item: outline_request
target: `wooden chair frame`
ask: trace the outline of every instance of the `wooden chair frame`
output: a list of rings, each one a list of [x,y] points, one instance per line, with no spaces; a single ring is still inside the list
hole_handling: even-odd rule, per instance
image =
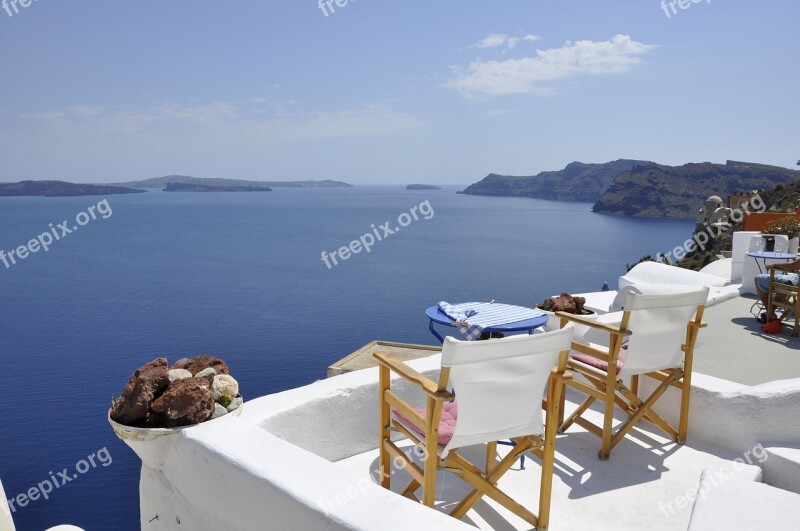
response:
[[[684,353],[684,366],[631,376],[631,383],[629,388],[617,374],[617,360],[625,338],[634,333],[627,329],[631,312],[625,311],[619,326],[602,323],[563,312],[557,312],[563,328],[569,321],[608,332],[610,336],[608,353],[583,343],[573,342],[572,347],[574,351],[605,361],[609,367],[605,377],[572,360],[568,361],[568,369],[582,375],[588,383],[572,378],[565,384],[587,395],[587,399],[565,420],[563,416],[566,394],[562,395],[562,405],[559,409],[562,416],[559,420],[559,433],[564,433],[574,422],[601,439],[601,448],[597,455],[604,461],[610,457],[611,451],[640,420],[646,420],[662,429],[667,435],[680,444],[685,443],[688,427],[688,420],[694,347],[699,329],[707,326],[702,321],[705,305],[699,305],[693,319],[689,321],[682,349]],[[680,416],[677,430],[651,408],[671,385],[681,390]],[[649,397],[642,401],[638,396],[640,376],[648,376],[661,382]],[[596,401],[603,402],[603,425],[599,426],[582,417],[583,413]],[[628,415],[628,419],[614,433],[613,426],[615,405]]]
[[[566,371],[569,351],[561,351],[557,366],[552,369],[547,388],[547,397],[543,398],[542,405],[546,411],[545,431],[543,435],[525,436],[512,439],[515,445],[506,457],[496,463],[497,441],[488,441],[485,468],[484,472],[452,449],[444,459],[438,457],[438,428],[444,403],[452,401],[455,397],[447,389],[450,367],[441,367],[438,385],[404,363],[383,353],[373,354],[380,366],[380,459],[381,486],[390,490],[391,480],[391,459],[398,461],[413,478],[400,494],[419,502],[414,493],[422,486],[422,503],[430,508],[434,506],[437,468],[456,474],[474,488],[449,514],[460,520],[484,494],[540,530],[548,529],[558,419],[562,416],[559,409],[563,404],[564,382],[571,377]],[[530,452],[541,460],[542,470],[538,516],[533,513],[496,487],[498,481],[524,452]],[[427,399],[426,418],[391,390],[391,372],[397,374],[423,391]],[[423,451],[424,464],[422,468],[412,461],[391,439],[392,431],[399,431]],[[392,408],[418,426],[425,426],[425,437],[420,437],[392,418]],[[540,407],[539,404],[509,404],[509,407]]]
[[[800,286],[795,286],[779,282],[775,279],[776,271],[780,271],[797,275],[799,271],[780,268],[780,265],[773,265],[770,269],[770,282],[769,286],[767,315],[770,316],[776,314],[781,321],[790,322],[789,315],[793,314],[794,325],[786,324],[793,329],[792,336],[797,337],[800,330]],[[781,309],[781,316],[777,313]]]

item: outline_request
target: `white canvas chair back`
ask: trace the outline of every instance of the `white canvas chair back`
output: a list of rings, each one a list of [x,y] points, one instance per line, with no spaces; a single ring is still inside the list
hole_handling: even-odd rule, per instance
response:
[[[632,333],[627,344],[628,354],[621,375],[640,374],[647,373],[663,369],[681,367],[683,359],[682,346],[686,338],[687,324],[694,315],[699,305],[704,305],[708,299],[709,288],[703,288],[698,290],[679,294],[653,295],[643,295],[630,293],[624,305],[626,310],[631,312],[627,327]]]
[[[558,363],[560,351],[569,350],[572,340],[573,328],[571,325],[560,330],[542,334],[513,336],[508,338],[474,342],[460,341],[448,336],[443,344],[442,357],[442,366],[451,368],[449,381],[456,394],[458,414],[453,437],[441,452],[441,456],[446,456],[450,449],[528,435],[543,434],[541,400],[551,372]]]

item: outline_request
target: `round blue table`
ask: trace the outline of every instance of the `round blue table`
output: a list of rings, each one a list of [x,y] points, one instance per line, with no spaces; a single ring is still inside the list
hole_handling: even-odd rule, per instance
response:
[[[754,258],[761,274],[765,273],[764,272],[758,259],[763,259],[765,269],[767,260],[792,260],[797,259],[796,255],[788,253],[782,253],[759,251],[754,252],[748,252],[747,255]]]
[[[532,334],[533,330],[546,324],[548,320],[548,316],[546,314],[535,318],[487,327],[484,330],[488,332],[500,332],[505,333],[527,331]],[[434,323],[454,327],[452,319],[440,311],[437,306],[433,306],[425,310],[425,314],[429,319],[429,331],[443,344],[444,339],[434,328]],[[524,308],[519,306],[496,304],[495,305],[499,307],[504,306],[510,308]]]

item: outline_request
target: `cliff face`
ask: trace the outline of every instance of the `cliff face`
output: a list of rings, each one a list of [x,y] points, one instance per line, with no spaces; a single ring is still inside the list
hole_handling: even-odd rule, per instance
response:
[[[479,182],[468,187],[461,193],[473,195],[523,197],[569,201],[596,202],[619,174],[630,171],[636,165],[651,164],[645,161],[621,159],[613,162],[601,164],[589,164],[574,162],[566,166],[563,170],[542,172],[534,176],[507,176],[491,174]]]
[[[594,206],[594,212],[628,216],[694,218],[705,200],[711,195],[718,195],[725,199],[727,195],[740,191],[768,189],[800,179],[800,172],[779,167],[758,164],[729,161],[725,165],[709,163],[690,164],[674,167],[650,163],[632,168],[630,172],[619,174]]]

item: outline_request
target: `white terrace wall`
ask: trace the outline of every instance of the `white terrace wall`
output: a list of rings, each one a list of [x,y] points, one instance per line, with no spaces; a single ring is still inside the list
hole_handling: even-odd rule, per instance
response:
[[[162,471],[143,466],[140,486],[142,530],[191,529],[199,531],[225,529],[468,529],[463,523],[387,491],[368,481],[350,474],[331,463],[378,447],[378,374],[376,368],[343,375],[247,402],[240,417],[227,417],[182,431],[170,448]],[[688,444],[711,444],[740,454],[760,443],[800,443],[800,379],[749,387],[694,374]],[[409,363],[424,374],[435,379],[441,356],[436,355]],[[678,393],[670,389],[657,408],[667,418],[673,420],[678,407]],[[402,396],[409,397],[409,388],[395,381]],[[649,383],[642,381],[642,392],[647,392]]]
[[[379,435],[378,416],[378,368],[354,372],[317,382],[311,385],[260,398],[248,404],[241,417],[254,420],[265,430],[325,459],[336,461],[377,448]],[[416,407],[424,407],[424,395],[402,379],[392,378],[392,390]],[[437,381],[442,355],[436,354],[427,358],[410,362],[411,366],[432,380]]]
[[[444,514],[387,491],[371,481],[351,474],[320,455],[346,456],[377,448],[377,371],[367,371],[338,377],[293,390],[248,402],[241,417],[226,417],[182,431],[170,446],[162,469],[158,470],[143,464],[140,483],[141,525],[143,530],[171,530],[216,531],[223,529],[405,530],[410,529],[441,530],[465,530],[471,527]],[[292,441],[287,441],[265,430],[262,426],[271,427]],[[424,359],[422,365],[430,365],[431,361]]]
[[[693,375],[688,438],[687,443],[701,442],[716,445],[741,454],[760,443],[766,445],[778,443],[794,446],[800,445],[800,379],[783,380],[755,386],[747,386],[696,373]],[[657,403],[655,410],[670,422],[677,422],[680,392],[672,387]],[[654,385],[651,380],[644,378],[642,382],[640,394],[646,395],[650,393]]]

